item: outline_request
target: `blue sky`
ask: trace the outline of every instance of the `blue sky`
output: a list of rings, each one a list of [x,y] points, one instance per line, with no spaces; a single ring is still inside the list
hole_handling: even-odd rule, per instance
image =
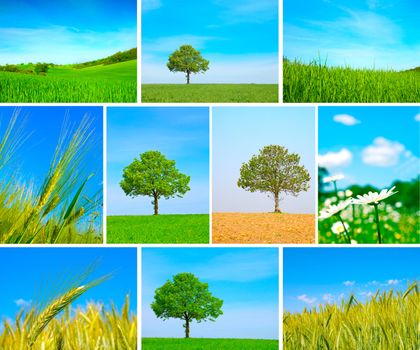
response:
[[[420,28],[418,24],[418,14],[420,10],[420,3],[416,0],[356,0],[352,1],[338,0],[320,0],[306,1],[303,7],[302,1],[284,0],[284,56],[290,59],[298,59],[308,63],[320,55],[324,62],[327,57],[327,65],[338,66],[348,65],[353,67],[374,68],[401,70],[412,68],[420,65],[419,57],[420,53]]]
[[[86,114],[92,121],[92,128],[94,132],[91,146],[81,162],[83,167],[78,169],[85,177],[94,172],[94,177],[89,180],[85,187],[88,193],[93,195],[102,189],[103,181],[103,124],[102,107],[40,107],[19,107],[20,112],[17,126],[23,126],[23,133],[27,138],[16,151],[5,171],[5,175],[0,175],[0,180],[14,174],[28,184],[32,181],[38,190],[42,184],[48,171],[63,128],[75,131]],[[6,129],[13,114],[17,111],[16,107],[0,107],[0,138]]]
[[[220,108],[216,107],[213,112],[213,212],[270,212],[274,210],[274,201],[265,194],[257,192],[252,193],[239,188],[237,184],[242,163],[247,162],[265,146],[275,144],[283,146],[293,153],[298,153],[301,157],[300,164],[305,166],[311,176],[311,188],[306,192],[302,192],[296,197],[286,195],[280,203],[280,209],[285,212],[292,213],[314,213],[315,147],[315,120],[313,108],[279,107],[224,107]]]
[[[253,338],[278,339],[278,250],[270,248],[143,248],[142,254],[142,337],[184,337],[183,321],[171,319],[166,321],[157,318],[149,306],[153,302],[155,290],[178,273],[185,272],[194,273],[201,281],[209,284],[209,290],[217,297],[224,301],[222,309],[224,313],[214,322],[197,323],[193,322],[191,326],[191,337],[222,338]]]
[[[357,300],[362,303],[371,297],[378,289],[382,291],[391,289],[398,290],[406,290],[408,281],[413,282],[420,278],[418,263],[420,256],[420,250],[416,248],[284,248],[283,255],[284,276],[283,280],[284,310],[291,312],[301,312],[304,307],[311,307],[327,303],[340,302],[343,297],[348,298],[350,293],[354,293]]]
[[[120,311],[125,299],[126,294],[130,294],[131,312],[136,312],[137,307],[136,299],[137,294],[136,249],[130,248],[26,248],[2,248],[0,252],[2,286],[9,286],[2,289],[2,298],[0,298],[0,319],[7,317],[13,319],[22,307],[29,308],[33,305],[45,301],[40,299],[40,289],[46,297],[52,293],[53,288],[62,288],[60,283],[71,277],[81,274],[91,265],[97,263],[97,267],[87,280],[88,282],[111,273],[114,277],[88,291],[73,303],[73,306],[85,306],[88,301],[101,302],[108,306],[112,301]],[[49,297],[55,298],[55,294]]]
[[[154,213],[150,197],[137,197],[133,199],[125,195],[119,184],[122,179],[123,169],[142,153],[151,150],[157,150],[161,152],[169,159],[175,160],[177,168],[183,173],[192,177],[188,186],[192,189],[182,198],[174,198],[167,200],[161,198],[159,202],[159,213],[168,214],[209,213],[209,119],[208,108],[162,107],[117,108],[108,108],[107,117],[107,181],[108,215],[146,215]]]
[[[0,64],[10,63],[49,62],[62,64],[67,63],[76,63],[105,57],[121,50],[126,50],[136,46],[137,33],[136,0],[65,0],[52,2],[48,0],[1,0],[0,5]]]
[[[328,169],[331,174],[343,174],[346,178],[336,184],[343,188],[351,184],[357,184],[362,185],[369,184],[379,187],[387,187],[395,180],[411,180],[419,174],[420,140],[420,107],[347,107],[342,106],[338,107],[319,107],[319,163]]]
[[[198,74],[192,77],[192,83],[277,83],[278,71],[278,9],[277,0],[232,0],[228,1],[216,0],[185,0],[181,2],[166,0],[143,0],[142,5],[142,83],[185,83],[184,73],[171,73],[166,66],[169,55],[183,44],[190,44],[200,51],[205,59],[210,60],[210,68],[204,75]]]

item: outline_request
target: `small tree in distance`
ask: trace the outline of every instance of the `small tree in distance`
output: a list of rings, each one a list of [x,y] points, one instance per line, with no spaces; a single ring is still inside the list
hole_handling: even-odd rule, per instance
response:
[[[172,277],[172,281],[168,280],[164,285],[155,291],[154,301],[150,306],[158,318],[166,319],[175,318],[184,320],[185,338],[190,338],[190,323],[194,320],[198,322],[213,321],[218,317],[223,314],[221,308],[223,304],[223,300],[214,297],[208,289],[208,284],[201,282],[193,273],[180,273]]]
[[[140,159],[135,158],[133,162],[123,170],[123,180],[119,183],[126,195],[133,197],[140,196],[148,196],[153,198],[152,203],[154,207],[154,215],[158,215],[159,206],[158,202],[161,197],[168,199],[176,196],[181,198],[190,189],[188,185],[191,177],[181,173],[176,167],[174,160],[168,160],[163,154],[158,151],[148,151],[140,154]]]
[[[168,69],[172,72],[184,72],[186,75],[186,83],[190,85],[190,77],[191,73],[195,74],[201,72],[206,72],[209,68],[209,61],[203,58],[198,50],[194,49],[191,45],[182,45],[179,49],[173,52],[169,57],[167,65]]]
[[[240,177],[237,183],[239,187],[251,192],[260,192],[269,193],[273,196],[275,204],[274,212],[279,213],[281,212],[279,207],[280,193],[291,194],[296,197],[299,192],[309,190],[309,182],[311,178],[307,170],[303,166],[299,165],[300,157],[298,154],[288,152],[287,148],[277,145],[269,145],[260,150],[259,154],[252,157],[248,163],[243,163],[240,170]]]

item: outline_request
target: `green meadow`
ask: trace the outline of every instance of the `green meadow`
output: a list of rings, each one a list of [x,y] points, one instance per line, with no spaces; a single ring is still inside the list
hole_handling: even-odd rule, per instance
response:
[[[327,67],[326,64],[316,62],[309,64],[305,64],[295,61],[283,60],[283,101],[290,103],[300,102],[349,103],[407,103],[420,102],[420,71],[416,69],[402,72],[370,69],[355,69],[348,67]]]
[[[107,102],[137,102],[137,59],[130,59],[126,61],[109,63],[105,59],[76,65],[59,65],[49,64],[48,72],[41,74],[34,74],[35,64],[24,64],[5,67],[0,72],[0,102],[23,103],[45,103],[62,102],[67,103],[90,102],[94,103]],[[14,67],[15,71],[5,71],[10,69]]]
[[[107,216],[107,243],[136,243],[141,244],[146,243],[154,243],[158,244],[163,243],[186,244],[188,243],[193,244],[209,243],[209,214],[189,214],[187,215],[127,216]]]
[[[142,349],[145,350],[216,350],[214,349],[223,350],[278,350],[278,340],[244,339],[218,339],[196,338],[183,339],[167,338],[142,338]]]
[[[206,103],[210,102],[214,103],[245,102],[278,102],[278,84],[185,84],[142,84],[142,102],[150,103],[169,102],[201,102]]]

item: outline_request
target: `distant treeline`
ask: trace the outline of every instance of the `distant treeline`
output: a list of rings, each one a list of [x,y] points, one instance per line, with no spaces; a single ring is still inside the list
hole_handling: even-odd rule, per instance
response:
[[[8,64],[1,66],[0,67],[0,71],[29,74],[46,75],[47,72],[50,66],[51,67],[55,65],[52,63],[40,63],[32,64],[34,63],[29,63],[27,64],[21,64],[17,65],[13,64]]]
[[[133,60],[137,58],[137,48],[133,48],[131,49],[126,51],[120,52],[118,52],[108,57],[92,61],[82,63],[73,65],[74,68],[84,68],[99,65],[107,65]]]

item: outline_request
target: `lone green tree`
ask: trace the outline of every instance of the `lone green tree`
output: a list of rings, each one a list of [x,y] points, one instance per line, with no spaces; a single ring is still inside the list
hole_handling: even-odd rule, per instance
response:
[[[237,183],[239,187],[251,192],[260,192],[272,194],[275,203],[274,212],[280,213],[279,202],[281,193],[290,194],[296,197],[299,192],[308,190],[310,186],[309,182],[311,178],[305,167],[299,164],[300,160],[300,155],[288,152],[287,148],[277,145],[269,145],[260,150],[259,154],[253,156],[247,163],[243,163],[240,170],[240,177]]]
[[[190,334],[190,323],[194,320],[198,322],[213,321],[218,317],[223,314],[221,308],[223,304],[223,300],[214,297],[208,289],[208,284],[201,282],[193,273],[180,273],[173,276],[173,280],[169,280],[162,286],[155,291],[154,300],[151,307],[157,317],[165,320],[171,318],[175,318],[184,320],[185,338],[189,338]]]
[[[154,215],[158,215],[159,205],[159,200],[162,196],[166,199],[176,197],[183,197],[190,189],[188,185],[190,181],[190,176],[183,174],[176,168],[174,160],[168,160],[160,151],[148,151],[141,154],[139,159],[135,158],[133,162],[123,170],[123,178],[120,185],[126,195],[133,197],[140,196],[148,196],[153,198],[152,203],[154,207]]]
[[[206,72],[209,68],[209,61],[203,58],[198,50],[194,49],[191,45],[182,45],[179,49],[173,52],[169,57],[167,65],[168,69],[172,72],[184,72],[186,75],[186,83],[190,85],[190,78],[191,72],[195,74],[201,72]]]

